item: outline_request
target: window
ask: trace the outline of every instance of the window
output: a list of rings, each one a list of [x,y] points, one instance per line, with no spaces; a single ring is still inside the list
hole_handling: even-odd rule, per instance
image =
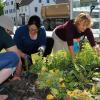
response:
[[[7,2],[5,2],[5,6],[7,6]]]
[[[11,1],[11,5],[13,5],[13,1]]]
[[[11,13],[11,10],[9,8],[9,13]]]
[[[8,10],[3,11],[6,13],[4,14],[8,14]]]
[[[25,11],[27,11],[27,7],[25,7]]]
[[[35,12],[37,12],[38,11],[38,7],[35,7]]]
[[[13,9],[9,9],[9,13],[14,13]]]
[[[13,10],[13,13],[17,12],[16,11],[15,7]]]
[[[82,6],[85,7],[83,6],[88,6],[90,4],[87,3],[82,4],[80,5]]]
[[[7,2],[7,6],[9,6],[9,2]]]
[[[41,1],[43,0],[39,0],[39,3],[43,2]]]
[[[13,18],[14,22],[16,21],[15,18],[16,17]]]
[[[23,12],[23,7],[21,7],[21,12]]]
[[[50,3],[50,0],[47,0],[47,3]]]
[[[95,18],[99,18],[99,14],[94,13],[96,14],[94,14],[93,12],[92,17]]]
[[[9,4],[9,2],[6,2],[5,5],[8,6]]]
[[[11,9],[9,9],[9,13],[12,13],[14,11]]]
[[[97,29],[99,28],[99,23],[98,22],[94,22],[93,26],[92,27],[92,28]]]
[[[6,14],[8,14],[8,10],[6,10]]]

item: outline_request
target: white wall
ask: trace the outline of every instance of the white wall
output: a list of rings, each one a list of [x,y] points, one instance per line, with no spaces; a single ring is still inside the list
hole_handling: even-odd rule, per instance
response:
[[[17,10],[17,14],[16,13],[16,8],[14,13],[13,13],[4,14],[11,17],[15,17],[16,19],[16,24],[17,24],[21,25],[22,23],[22,17],[19,15],[25,13],[25,22],[27,25],[27,22],[30,16],[34,15],[38,15],[42,20],[41,13],[41,7],[42,5],[46,5],[55,4],[54,0],[50,0],[50,3],[47,3],[47,0],[42,0],[41,4],[40,2],[39,4],[39,0],[34,0],[28,5],[26,5],[19,8],[19,10]],[[4,7],[4,12],[5,10],[14,9],[15,8],[15,4],[11,5],[11,1],[15,2],[17,0],[7,0],[5,1],[10,3],[10,5]],[[37,13],[36,11],[35,13],[35,7],[39,8],[38,9]],[[16,16],[16,14],[17,15],[17,19]]]
[[[16,17],[16,13],[15,4],[15,0],[6,0],[6,2],[8,5],[5,5],[4,10],[4,15],[11,17],[14,21],[14,17]],[[15,13],[13,10],[13,12],[9,12],[9,10],[13,9],[11,10],[15,9]],[[13,1],[13,5],[11,5],[11,1]],[[5,13],[5,11],[7,11],[8,9],[8,13]],[[10,4],[8,4],[8,3],[9,3]]]
[[[47,3],[47,0],[42,0],[41,4],[40,2],[39,4],[39,0],[32,0],[34,1],[30,4],[26,6],[21,7],[20,8],[20,12],[18,13],[25,13],[25,17],[26,15],[25,20],[26,25],[27,23],[27,22],[30,16],[34,15],[38,15],[42,20],[41,13],[41,9],[42,5],[46,5],[55,4],[54,0],[50,0],[50,3]],[[38,10],[36,11],[38,12],[35,12],[35,8],[36,6]],[[27,11],[25,11],[25,7],[27,8]],[[21,22],[20,20],[19,22]],[[21,10],[22,9],[24,10]]]

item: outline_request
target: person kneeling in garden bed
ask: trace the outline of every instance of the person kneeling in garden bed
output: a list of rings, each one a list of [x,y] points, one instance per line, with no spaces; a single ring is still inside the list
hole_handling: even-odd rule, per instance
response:
[[[12,34],[13,30],[13,26],[14,26],[11,19],[9,17],[5,16],[1,15],[3,16],[0,16],[0,50],[5,49],[6,51],[7,52],[0,53],[0,100],[4,100],[8,98],[8,95],[4,95],[3,96],[2,91],[4,87],[2,85],[4,81],[8,79],[8,77],[12,75],[16,68],[20,63],[20,59],[18,50],[13,40],[10,35]]]
[[[32,65],[32,63],[31,54],[38,53],[41,55],[42,53],[43,57],[45,57],[51,53],[53,45],[53,41],[54,42],[52,38],[50,37],[46,37],[46,32],[44,28],[41,24],[41,21],[39,17],[35,15],[33,16],[31,16],[29,20],[27,25],[22,26],[17,29],[14,36],[14,40],[17,46],[20,51],[20,53],[22,57],[22,61],[25,62],[26,60],[30,63],[29,64],[28,66]],[[21,68],[20,67],[16,69],[16,71],[14,79],[19,79],[20,77],[21,72]]]

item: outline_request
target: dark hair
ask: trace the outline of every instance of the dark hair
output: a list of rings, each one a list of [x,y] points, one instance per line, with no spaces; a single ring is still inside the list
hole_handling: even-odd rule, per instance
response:
[[[39,29],[41,25],[41,21],[39,16],[35,15],[33,16],[31,16],[28,22],[28,26],[29,25],[35,24]]]

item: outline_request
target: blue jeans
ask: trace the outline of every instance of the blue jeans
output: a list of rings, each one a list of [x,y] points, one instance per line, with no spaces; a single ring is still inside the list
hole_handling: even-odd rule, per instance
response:
[[[12,52],[3,52],[5,53],[0,53],[0,70],[4,68],[12,68],[16,67],[19,61],[19,58],[16,53]]]

